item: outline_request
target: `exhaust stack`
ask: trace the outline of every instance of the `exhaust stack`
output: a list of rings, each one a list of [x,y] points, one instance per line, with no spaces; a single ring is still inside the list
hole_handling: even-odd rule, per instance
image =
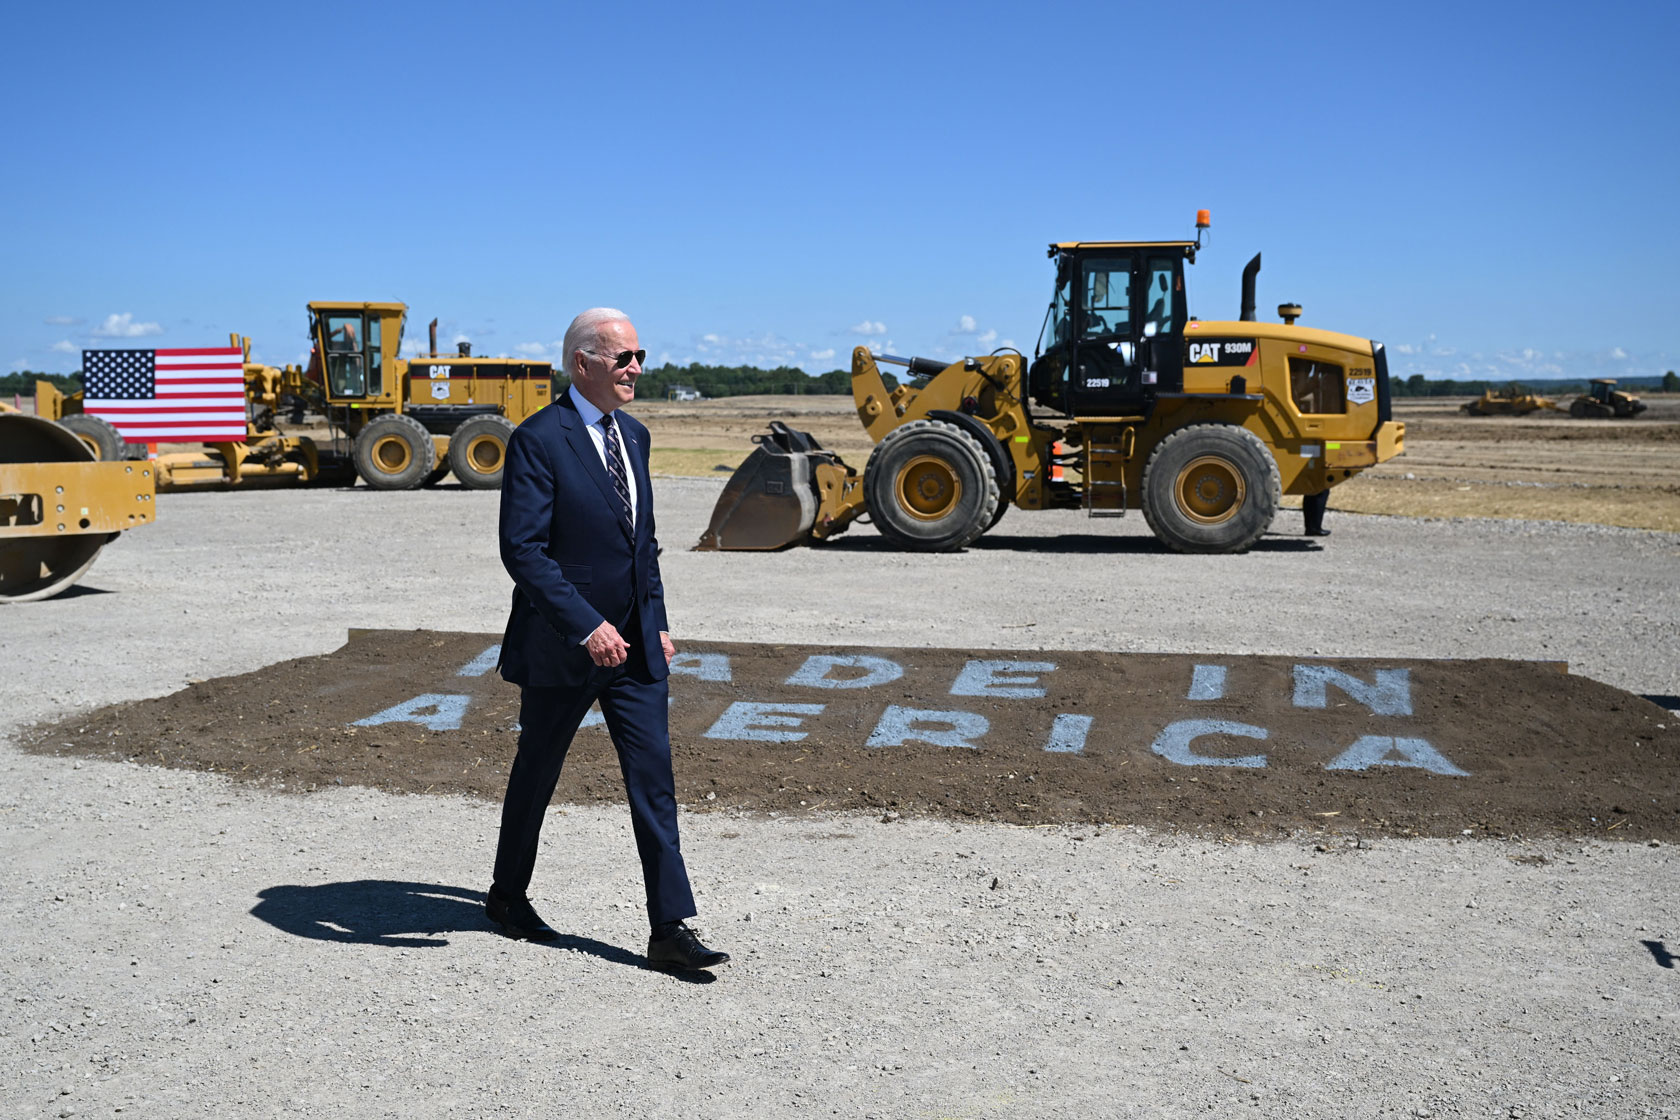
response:
[[[1242,274],[1242,287],[1240,321],[1256,321],[1256,299],[1255,292],[1257,275],[1261,267],[1261,254],[1257,253],[1245,267]]]

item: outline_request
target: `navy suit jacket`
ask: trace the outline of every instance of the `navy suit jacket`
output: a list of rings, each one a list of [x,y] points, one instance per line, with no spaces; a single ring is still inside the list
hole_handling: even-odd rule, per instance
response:
[[[644,666],[650,680],[664,680],[668,671],[658,633],[668,629],[658,562],[649,471],[649,436],[646,427],[620,410],[614,412],[639,509],[634,533],[623,518],[611,478],[568,391],[519,426],[509,441],[501,491],[499,538],[501,559],[515,583],[512,607],[503,640],[500,667],[502,678],[524,687],[581,687],[596,668],[581,642],[605,620],[612,623],[631,647],[626,667],[634,671]]]

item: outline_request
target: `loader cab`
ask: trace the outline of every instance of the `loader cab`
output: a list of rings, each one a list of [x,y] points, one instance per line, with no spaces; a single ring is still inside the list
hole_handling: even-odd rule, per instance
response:
[[[325,392],[329,400],[357,400],[387,397],[396,387],[391,365],[399,352],[406,307],[401,304],[346,303],[310,303],[310,335],[322,365]]]
[[[1182,337],[1187,314],[1183,265],[1194,257],[1194,242],[1074,243],[1051,245],[1051,255],[1057,262],[1056,286],[1029,375],[1030,392],[1040,406],[1070,415],[1096,416],[1139,414],[1147,409],[1159,391],[1178,391],[1182,386]]]

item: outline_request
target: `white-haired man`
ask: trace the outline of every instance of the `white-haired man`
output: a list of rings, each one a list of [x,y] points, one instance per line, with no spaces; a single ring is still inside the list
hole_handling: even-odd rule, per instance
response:
[[[509,442],[501,496],[499,538],[502,561],[516,584],[499,665],[503,678],[521,687],[520,738],[505,797],[493,879],[485,911],[512,936],[543,941],[559,937],[527,900],[542,822],[573,736],[591,705],[598,701],[623,772],[643,872],[651,928],[647,959],[656,966],[709,970],[730,958],[703,945],[684,922],[696,912],[680,844],[668,731],[668,662],[675,651],[669,635],[657,555],[646,427],[619,410],[633,399],[645,356],[628,316],[609,308],[593,308],[577,316],[565,334],[563,363],[572,381],[569,391],[519,426]]]

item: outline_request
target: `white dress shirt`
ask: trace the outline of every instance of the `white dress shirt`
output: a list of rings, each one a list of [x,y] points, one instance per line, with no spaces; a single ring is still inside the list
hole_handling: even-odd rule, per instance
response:
[[[611,470],[608,465],[604,431],[600,423],[604,413],[580,394],[574,384],[568,388],[568,392],[580,416],[584,420],[597,453],[610,476]],[[636,478],[629,464],[629,456],[624,431],[614,418],[609,421],[615,426],[622,455],[631,510],[631,524],[635,525],[638,503]]]

